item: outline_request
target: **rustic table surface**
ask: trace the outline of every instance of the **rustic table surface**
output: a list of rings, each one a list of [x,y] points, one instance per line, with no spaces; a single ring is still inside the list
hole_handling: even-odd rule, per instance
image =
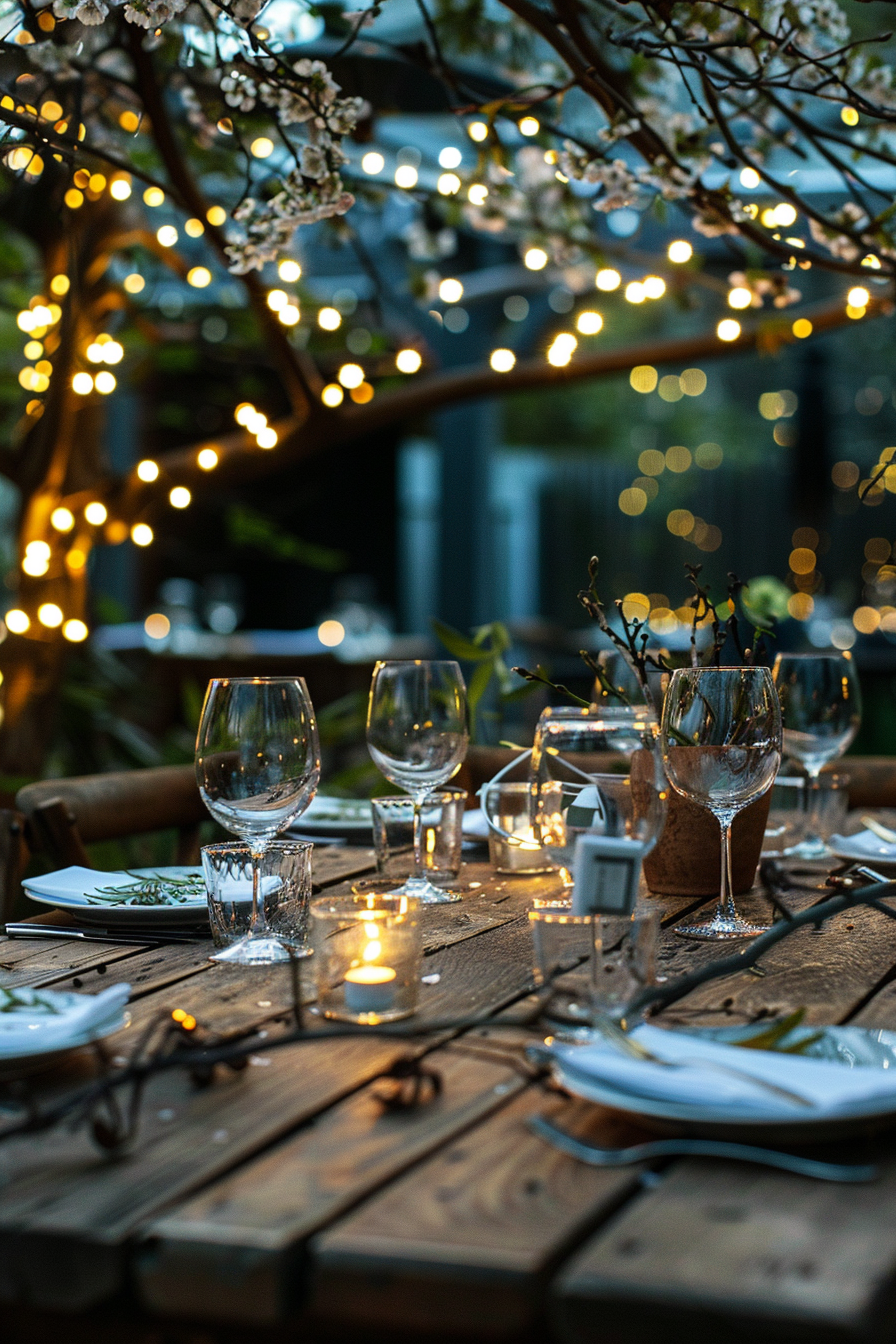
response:
[[[139,1135],[126,1157],[103,1156],[81,1126],[18,1138],[0,1145],[0,1288],[4,1338],[11,1341],[377,1340],[409,1338],[606,1341],[762,1339],[862,1340],[892,1338],[896,1297],[896,1153],[887,1138],[850,1140],[827,1155],[880,1161],[881,1176],[874,1184],[842,1188],[738,1163],[689,1159],[615,1171],[592,1169],[558,1153],[527,1130],[527,1118],[544,1112],[591,1141],[624,1144],[646,1136],[620,1117],[552,1090],[522,1065],[523,1028],[494,1027],[496,1016],[521,1018],[533,987],[527,910],[533,897],[556,890],[554,878],[502,878],[484,865],[469,865],[463,903],[424,911],[426,961],[419,1024],[475,1015],[483,1025],[399,1041],[368,1034],[265,1049],[290,1024],[291,984],[287,969],[229,967],[207,962],[209,943],[149,947],[17,939],[0,942],[0,984],[97,990],[119,980],[131,983],[133,1023],[111,1047],[126,1053],[146,1023],[181,1007],[214,1033],[255,1026],[268,1033],[243,1072],[221,1071],[203,1088],[178,1069],[153,1076],[141,1101]],[[808,1022],[896,1026],[896,923],[878,911],[857,908],[819,931],[807,926],[768,952],[758,969],[704,985],[665,1013],[665,1020],[695,1024],[744,1022],[805,1007]],[[408,1054],[422,1056],[443,1082],[439,1095],[411,1110],[384,1106],[382,1071]],[[676,939],[670,926],[701,903],[665,900],[660,969],[671,976],[719,955],[717,949]],[[317,849],[315,887],[336,891],[373,866],[366,849]],[[43,1100],[78,1083],[93,1063],[90,1053],[32,1083]],[[744,913],[768,917],[759,893],[743,899]],[[800,891],[787,898],[798,909],[822,894]],[[22,1104],[0,1084],[0,1103]]]

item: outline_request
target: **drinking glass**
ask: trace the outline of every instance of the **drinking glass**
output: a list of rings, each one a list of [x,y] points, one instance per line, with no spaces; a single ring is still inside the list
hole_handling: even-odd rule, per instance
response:
[[[763,794],[772,785],[781,759],[782,733],[780,706],[771,673],[766,667],[676,669],[667,691],[661,732],[663,753],[668,779],[677,792],[711,811],[721,825],[721,892],[716,912],[711,922],[678,926],[675,933],[695,939],[716,940],[756,936],[767,929],[742,920],[735,907],[732,888],[730,840],[732,822],[737,813]]]
[[[204,803],[216,821],[248,844],[252,861],[252,915],[247,935],[214,955],[213,960],[248,965],[287,961],[290,953],[267,927],[263,900],[259,899],[261,862],[268,842],[290,825],[312,801],[319,782],[320,756],[315,715],[303,678],[225,678],[209,681],[197,736],[195,763],[197,780]]]
[[[819,774],[826,764],[840,757],[854,740],[861,722],[861,699],[854,659],[849,651],[833,651],[819,654],[779,654],[774,665],[774,679],[780,702],[783,721],[783,740],[785,755],[803,764],[808,776],[807,814],[810,829],[798,848],[801,858],[826,857],[829,851],[819,832],[818,817]]]
[[[461,895],[435,886],[425,875],[422,850],[422,807],[426,796],[452,777],[464,759],[468,743],[466,720],[466,692],[462,673],[456,661],[415,661],[379,662],[374,669],[367,716],[367,743],[373,761],[386,778],[410,794],[414,803],[414,874],[394,893],[417,897],[422,903],[431,904],[459,900]]]

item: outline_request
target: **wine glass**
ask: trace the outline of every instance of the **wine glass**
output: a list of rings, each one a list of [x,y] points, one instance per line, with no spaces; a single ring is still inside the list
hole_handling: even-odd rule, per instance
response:
[[[817,806],[820,772],[825,765],[843,754],[855,738],[861,722],[861,699],[855,663],[850,651],[833,651],[817,654],[778,654],[774,668],[774,678],[781,706],[784,729],[783,738],[785,755],[803,764],[808,776],[806,807],[807,833],[798,847],[801,858],[825,857],[829,851],[818,831]]]
[[[434,886],[424,874],[422,854],[422,804],[427,795],[452,777],[465,757],[468,741],[466,722],[466,689],[459,665],[452,661],[415,661],[378,662],[373,673],[367,720],[367,743],[373,761],[386,778],[412,795],[414,804],[414,873],[395,893],[416,896],[424,903],[442,903],[461,899],[459,895]]]
[[[209,681],[197,736],[195,767],[201,797],[214,819],[249,845],[252,863],[252,918],[247,936],[214,955],[213,960],[250,965],[290,960],[288,951],[267,928],[260,890],[261,863],[268,842],[292,823],[311,801],[319,783],[320,759],[316,721],[305,683],[302,678],[222,678]]]
[[[675,670],[666,695],[661,732],[663,755],[668,779],[677,792],[711,811],[721,827],[721,880],[719,904],[711,922],[678,926],[674,932],[693,939],[716,940],[756,936],[767,929],[742,920],[735,907],[732,889],[730,841],[732,823],[736,814],[761,796],[772,785],[781,759],[782,733],[780,705],[769,668],[747,666],[728,668],[687,668]]]

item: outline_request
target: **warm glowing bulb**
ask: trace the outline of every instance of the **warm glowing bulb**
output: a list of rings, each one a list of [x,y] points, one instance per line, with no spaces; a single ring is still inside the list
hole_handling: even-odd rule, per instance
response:
[[[144,459],[137,464],[136,473],[140,480],[149,483],[158,479],[160,473],[160,469],[157,463],[151,459]]]
[[[787,202],[779,204],[774,210],[776,224],[781,227],[789,227],[793,225],[797,218],[797,211],[793,205]]]
[[[219,457],[217,452],[212,448],[204,448],[197,454],[197,463],[200,468],[205,471],[211,471],[218,465]]]
[[[325,647],[335,647],[342,643],[345,636],[344,626],[337,620],[331,619],[323,621],[318,629],[318,638]]]
[[[610,268],[602,268],[596,272],[595,283],[597,288],[604,292],[611,292],[617,289],[621,283],[621,275],[617,270]]]
[[[663,296],[666,290],[665,282],[660,276],[646,276],[642,283],[645,296],[649,299],[657,299]]]
[[[271,426],[265,426],[256,433],[256,441],[259,447],[266,450],[274,448],[277,444],[278,440],[278,434]]]
[[[328,306],[320,309],[318,316],[318,323],[321,328],[328,331],[334,331],[338,329],[341,324],[342,319],[340,314],[337,309]]]
[[[40,605],[37,612],[38,619],[41,624],[48,628],[57,628],[62,625],[64,615],[60,607],[56,603],[48,602]]]
[[[75,518],[73,513],[66,507],[60,506],[52,511],[50,522],[57,531],[64,533],[71,531],[75,524]]]
[[[184,228],[186,233],[189,237],[196,238],[202,236],[205,231],[204,225],[200,219],[194,217],[189,219],[185,223]]]
[[[693,255],[693,250],[692,246],[688,241],[679,239],[670,243],[667,252],[668,257],[670,261],[676,264],[683,264],[690,260]]]
[[[462,183],[460,178],[455,172],[445,172],[440,175],[437,181],[437,191],[444,196],[449,196],[454,195],[461,189]]]
[[[468,125],[468,135],[476,142],[483,142],[487,137],[489,132],[487,124],[481,121],[474,121]]]
[[[853,127],[857,125],[859,121],[859,115],[856,109],[850,106],[844,106],[841,110],[840,115],[842,122],[848,126]]]
[[[810,336],[813,330],[813,325],[811,321],[805,318],[800,318],[794,321],[792,328],[794,336],[800,339],[804,339]]]
[[[741,328],[740,323],[733,319],[724,319],[717,325],[717,335],[719,339],[725,342],[733,342],[741,335]]]
[[[288,304],[289,298],[285,291],[278,289],[272,289],[267,296],[267,305],[272,311],[277,312]]]
[[[440,282],[439,289],[439,298],[444,302],[449,304],[458,302],[462,298],[464,291],[463,284],[458,280],[454,278],[445,278]]]
[[[603,318],[599,313],[589,310],[581,312],[577,318],[576,325],[579,332],[584,335],[589,336],[594,335],[600,332],[603,326]]]
[[[411,348],[407,348],[398,352],[396,356],[396,367],[401,373],[412,374],[418,371],[422,364],[422,358],[420,354],[417,350]]]
[[[284,325],[291,326],[298,324],[301,315],[298,307],[294,304],[288,304],[279,311],[278,316],[279,321]]]
[[[97,391],[106,396],[113,391],[117,385],[117,381],[113,373],[107,370],[102,370],[95,377],[95,386]]]
[[[178,230],[172,225],[163,225],[157,230],[156,235],[158,241],[161,246],[168,248],[174,246],[178,240]]]
[[[484,184],[474,183],[468,189],[467,196],[471,203],[476,206],[482,206],[488,196],[488,188]]]
[[[359,365],[352,363],[344,364],[339,370],[338,375],[338,380],[345,388],[350,389],[359,386],[364,380],[364,374],[363,369]]]
[[[735,309],[746,309],[751,305],[753,297],[751,290],[742,286],[736,286],[729,291],[727,298],[728,305]]]
[[[87,637],[89,633],[88,627],[82,620],[74,618],[67,621],[63,624],[62,631],[63,637],[72,642],[83,642]]]
[[[324,405],[330,408],[334,408],[340,405],[344,397],[344,392],[342,387],[337,383],[332,383],[325,386],[321,392],[321,399]]]
[[[59,297],[65,296],[70,288],[70,281],[68,276],[64,274],[58,274],[50,280],[50,288],[51,292]]]
[[[156,612],[148,615],[144,622],[144,630],[149,639],[161,640],[166,638],[170,632],[171,626],[170,619],[164,613]]]
[[[132,189],[129,181],[123,178],[117,178],[110,184],[110,195],[115,199],[119,201],[127,200],[132,195]]]
[[[137,523],[131,529],[131,539],[137,545],[143,547],[149,546],[154,539],[152,529],[147,524],[141,523]]]
[[[274,150],[274,143],[267,137],[258,137],[250,144],[250,151],[254,157],[261,159],[269,158]]]
[[[439,165],[445,169],[455,169],[462,163],[462,153],[458,148],[451,146],[446,146],[440,152],[438,158]]]
[[[861,286],[857,286],[850,289],[847,296],[847,302],[850,307],[857,308],[862,308],[867,306],[870,300],[870,294],[868,290]]]
[[[212,282],[212,275],[209,269],[203,266],[197,266],[190,269],[187,274],[187,280],[190,285],[197,288],[205,288]]]
[[[411,189],[417,185],[418,179],[418,172],[416,168],[408,164],[397,166],[394,176],[395,185],[404,189]]]
[[[632,281],[627,284],[624,292],[624,296],[627,301],[634,304],[639,304],[645,301],[647,296],[642,282]]]
[[[176,486],[169,492],[169,502],[174,508],[181,509],[185,509],[190,505],[192,497],[189,489],[183,486]]]
[[[544,249],[537,247],[531,247],[525,251],[523,258],[524,264],[528,269],[535,271],[543,269],[547,264],[549,259],[547,253]]]
[[[385,166],[385,159],[381,153],[374,151],[370,151],[364,155],[361,161],[362,170],[369,175],[376,175],[382,172]]]
[[[302,268],[296,261],[289,259],[285,259],[279,264],[278,271],[279,278],[287,283],[295,283],[300,279],[302,272]]]
[[[753,167],[746,167],[741,170],[739,178],[741,186],[749,190],[754,190],[760,185],[761,179],[759,174]]]
[[[25,633],[30,627],[30,620],[26,613],[19,609],[12,609],[6,613],[5,621],[8,629],[13,633],[18,634]]]
[[[518,128],[521,134],[527,137],[531,137],[537,135],[540,129],[540,122],[533,116],[525,116],[518,122]]]
[[[514,366],[516,361],[516,357],[513,351],[505,348],[499,348],[492,351],[490,358],[490,365],[493,370],[500,373],[509,372]]]
[[[145,279],[137,273],[132,273],[127,276],[123,282],[123,286],[126,292],[130,294],[139,294],[145,287]]]
[[[21,566],[24,573],[32,577],[40,577],[47,573],[49,566],[48,560],[41,555],[35,554],[26,554],[22,561]]]
[[[108,515],[106,507],[100,501],[92,501],[85,507],[84,514],[86,521],[93,526],[100,526],[105,523]]]
[[[143,199],[147,206],[153,208],[162,205],[165,199],[164,191],[156,187],[148,187],[143,194]]]
[[[220,227],[227,221],[227,213],[220,205],[213,205],[206,213],[206,220],[214,227]]]

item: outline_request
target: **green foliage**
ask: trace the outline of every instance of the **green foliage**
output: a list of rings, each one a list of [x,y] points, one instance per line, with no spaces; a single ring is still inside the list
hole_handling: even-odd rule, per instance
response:
[[[467,676],[467,698],[472,741],[481,741],[487,724],[501,724],[505,705],[529,695],[535,687],[529,684],[520,686],[504,659],[504,654],[511,648],[512,640],[506,626],[501,622],[492,622],[473,629],[471,639],[441,621],[434,620],[432,624],[434,632],[450,654],[461,662],[474,664],[473,669]],[[487,692],[493,689],[499,706],[497,710],[482,708]]]
[[[242,505],[232,505],[225,512],[225,525],[229,541],[234,545],[254,548],[273,559],[291,561],[309,568],[329,572],[339,572],[347,567],[348,557],[343,551],[306,541],[287,531],[252,508]]]

